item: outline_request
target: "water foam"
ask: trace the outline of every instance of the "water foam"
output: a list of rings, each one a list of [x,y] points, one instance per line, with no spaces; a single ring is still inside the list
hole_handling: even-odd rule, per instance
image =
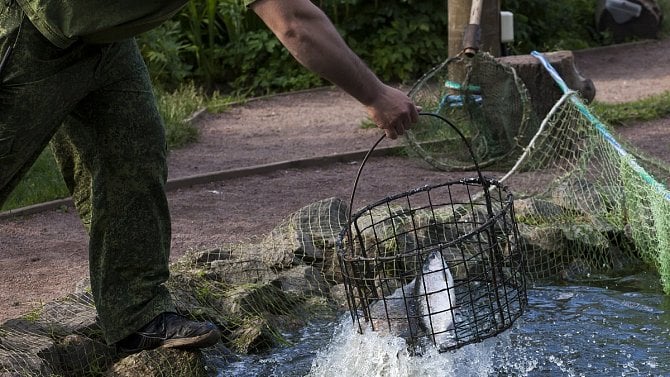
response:
[[[476,344],[466,346],[451,352],[440,353],[433,347],[426,349],[422,356],[410,356],[404,339],[382,332],[366,331],[361,335],[352,323],[350,316],[345,316],[337,326],[331,343],[318,353],[312,364],[308,377],[353,376],[406,377],[425,376],[489,376],[502,368],[508,372],[512,370],[518,375],[525,375],[524,371],[532,370],[534,365],[531,359],[525,362],[514,361],[516,365],[500,365],[500,351],[511,347],[510,337],[504,334]]]

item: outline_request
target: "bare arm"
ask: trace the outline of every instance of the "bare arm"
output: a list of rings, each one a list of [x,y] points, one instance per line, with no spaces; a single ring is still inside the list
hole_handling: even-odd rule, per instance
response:
[[[417,109],[410,99],[402,92],[383,83],[346,44],[325,14],[309,0],[258,0],[251,4],[251,8],[264,22],[295,58],[302,65],[336,85],[363,104],[374,122],[393,140],[418,119]]]

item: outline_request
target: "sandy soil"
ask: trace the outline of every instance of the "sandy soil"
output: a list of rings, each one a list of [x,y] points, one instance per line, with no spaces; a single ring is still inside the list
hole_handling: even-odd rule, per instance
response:
[[[268,163],[368,149],[379,136],[379,130],[360,128],[365,115],[360,105],[337,89],[324,89],[303,93],[285,95],[253,101],[217,115],[207,114],[199,118],[200,142],[170,153],[170,179]],[[334,196],[346,199],[350,197],[352,183],[360,160],[347,163],[331,163],[316,167],[275,171],[271,173],[224,180],[169,192],[173,223],[172,260],[192,249],[200,249],[224,243],[243,241],[268,232],[282,219],[299,208],[316,200]],[[73,289],[76,283],[87,275],[87,237],[73,209],[67,207],[26,216],[0,219],[0,321],[19,315],[40,303],[60,297]],[[670,90],[670,39],[575,52],[577,67],[584,76],[593,80],[597,90],[596,100],[608,102],[623,102]],[[376,157],[366,165],[356,198],[357,204],[367,204],[388,194],[397,193],[428,183],[434,183],[462,175],[437,172],[428,168],[421,162],[391,157]],[[622,128],[621,135],[652,155],[670,163],[670,118]],[[395,145],[390,140],[382,145]]]

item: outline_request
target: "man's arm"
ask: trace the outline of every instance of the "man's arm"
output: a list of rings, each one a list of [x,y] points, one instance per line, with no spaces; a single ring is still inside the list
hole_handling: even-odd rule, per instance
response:
[[[325,14],[309,0],[257,0],[249,6],[259,16],[299,63],[342,89],[365,106],[371,118],[380,128],[384,129],[388,137],[395,139],[419,119],[416,107],[404,93],[383,83],[346,44]]]

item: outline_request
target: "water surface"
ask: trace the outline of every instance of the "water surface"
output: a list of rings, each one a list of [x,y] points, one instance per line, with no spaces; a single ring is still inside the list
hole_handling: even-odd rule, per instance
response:
[[[386,376],[391,377],[446,376],[670,376],[670,298],[656,289],[622,288],[608,288],[602,283],[597,286],[536,286],[528,290],[529,308],[508,332],[478,344],[470,345],[453,352],[441,353],[430,350],[421,357],[408,357],[403,339],[373,332],[358,334],[349,315],[344,313],[339,319],[314,321],[300,333],[288,339],[294,344],[269,355],[244,357],[242,361],[228,365],[219,371],[219,376],[264,377],[291,377]]]

